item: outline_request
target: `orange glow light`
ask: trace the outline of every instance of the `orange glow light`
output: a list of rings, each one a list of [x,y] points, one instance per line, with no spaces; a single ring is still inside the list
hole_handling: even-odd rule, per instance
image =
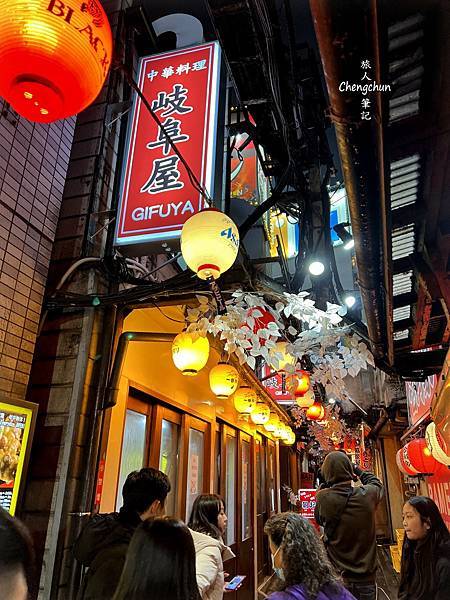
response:
[[[318,421],[322,420],[325,412],[322,404],[317,402],[307,409],[306,413],[306,417],[311,420]]]
[[[108,20],[99,0],[89,0],[82,2],[71,0],[10,0],[2,3],[0,14],[0,93],[19,114],[31,121],[50,122],[72,116],[80,112],[92,103],[98,95],[103,85],[109,69],[112,53],[112,35]]]
[[[309,374],[305,371],[299,371],[296,375],[297,383],[296,388],[294,392],[294,395],[296,398],[304,396],[310,387],[310,378]]]

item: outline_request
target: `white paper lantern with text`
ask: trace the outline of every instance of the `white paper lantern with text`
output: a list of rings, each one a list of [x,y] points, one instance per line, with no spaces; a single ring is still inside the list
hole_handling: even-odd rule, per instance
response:
[[[232,395],[237,389],[239,382],[239,374],[234,366],[224,363],[220,363],[211,369],[209,376],[210,387],[213,393],[220,399],[225,399]]]
[[[239,250],[239,233],[236,225],[232,219],[219,210],[210,208],[202,211],[192,216],[184,223],[181,234],[181,251],[184,259],[189,268],[196,273],[198,277],[205,280],[211,278],[216,279],[234,264]]]
[[[437,431],[435,423],[431,422],[426,428],[425,437],[427,446],[431,452],[434,459],[443,464],[449,466],[450,464],[450,457],[447,453],[445,442]]]

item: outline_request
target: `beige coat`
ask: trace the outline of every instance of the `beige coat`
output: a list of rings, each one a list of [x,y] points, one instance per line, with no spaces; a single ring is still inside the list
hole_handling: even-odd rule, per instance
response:
[[[190,530],[194,541],[196,556],[196,569],[197,583],[202,600],[222,600],[224,591],[224,576],[223,561],[227,560],[234,557],[233,553],[223,542],[202,533]]]

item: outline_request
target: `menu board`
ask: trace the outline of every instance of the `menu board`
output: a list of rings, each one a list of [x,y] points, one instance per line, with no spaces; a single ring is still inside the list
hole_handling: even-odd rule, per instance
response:
[[[21,480],[28,451],[31,441],[32,425],[34,421],[35,405],[28,403],[11,404],[0,402],[0,506],[11,513],[15,513]]]
[[[316,504],[316,497],[317,489],[299,489],[298,492],[300,513],[304,518],[309,519],[314,519],[314,515]]]

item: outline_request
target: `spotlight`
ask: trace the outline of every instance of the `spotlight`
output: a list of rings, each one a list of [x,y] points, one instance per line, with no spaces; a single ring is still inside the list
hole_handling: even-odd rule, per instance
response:
[[[345,228],[351,224],[349,223],[341,223],[334,226],[333,228],[336,233],[343,243],[346,250],[351,250],[354,246],[354,240],[352,236]]]
[[[355,304],[356,303],[356,299],[354,295],[348,294],[344,299],[344,301],[346,305],[348,308],[352,308]]]
[[[311,275],[315,276],[319,276],[323,274],[325,270],[325,266],[323,262],[319,261],[314,261],[309,264],[309,271]]]
[[[336,399],[332,397],[328,398],[328,403],[330,404],[334,404],[336,403]]]

